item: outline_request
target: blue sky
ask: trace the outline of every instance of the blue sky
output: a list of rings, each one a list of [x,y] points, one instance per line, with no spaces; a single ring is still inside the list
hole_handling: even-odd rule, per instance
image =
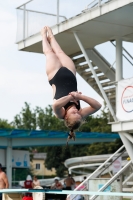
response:
[[[27,102],[31,104],[31,108],[35,108],[35,106],[39,106],[45,108],[48,104],[52,104],[52,90],[47,80],[47,77],[45,73],[45,56],[42,54],[31,53],[18,51],[16,42],[17,20],[16,7],[20,5],[26,1],[22,0],[14,0],[10,1],[6,0],[0,3],[0,24],[1,28],[0,33],[0,92],[1,96],[0,101],[0,119],[7,119],[10,123],[16,114],[20,113],[21,110],[24,105],[24,102]],[[84,94],[93,98],[95,98],[102,103],[103,101],[101,97],[80,77],[77,74],[78,84],[78,90]],[[114,55],[105,53],[106,55],[113,63],[115,58]],[[100,51],[103,51],[104,48],[100,47],[99,48]],[[80,104],[83,106],[86,104]]]

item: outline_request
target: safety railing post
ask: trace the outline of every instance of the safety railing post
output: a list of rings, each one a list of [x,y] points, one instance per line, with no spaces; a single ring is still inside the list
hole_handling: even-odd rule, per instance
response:
[[[23,17],[23,40],[25,40],[25,27],[26,15],[26,5],[24,4]]]
[[[100,8],[101,4],[101,0],[99,0],[98,5]]]
[[[59,24],[59,0],[57,0],[57,24]]]

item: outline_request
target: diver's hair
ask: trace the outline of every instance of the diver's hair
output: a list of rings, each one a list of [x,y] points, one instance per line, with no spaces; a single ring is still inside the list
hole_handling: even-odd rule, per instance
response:
[[[82,124],[82,120],[75,121],[71,122],[71,120],[67,119],[65,119],[64,122],[66,127],[68,127],[68,128],[72,133],[74,129],[75,130],[79,128]]]

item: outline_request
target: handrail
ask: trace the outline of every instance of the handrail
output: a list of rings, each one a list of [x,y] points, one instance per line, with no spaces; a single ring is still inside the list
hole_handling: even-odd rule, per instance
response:
[[[101,173],[96,176],[98,176],[104,172],[102,171],[104,171],[113,163],[127,150],[125,148],[122,152],[122,153],[119,154],[112,162],[108,163],[108,165],[100,172]],[[85,186],[86,187],[81,190],[82,191],[87,187]],[[75,198],[77,195],[76,196],[71,200],[75,199]],[[79,166],[81,165],[77,166],[77,167],[81,167]],[[98,162],[98,164],[99,164],[99,163]],[[86,166],[87,166],[87,165],[86,164]],[[71,168],[72,168],[72,167],[71,166]],[[69,167],[69,169],[70,169],[70,168]],[[106,189],[106,188],[105,187],[105,189]]]
[[[133,162],[131,160],[118,172],[107,182],[97,191],[99,192],[104,191],[117,177],[120,176],[123,171],[125,171],[126,168],[130,166],[129,165]],[[90,197],[90,200],[92,200],[96,199],[99,195],[92,195],[94,196]]]
[[[123,187],[125,185],[127,181],[131,179],[133,176],[133,174],[130,174],[122,183]]]
[[[123,154],[126,150],[125,148],[122,152],[122,153],[119,154],[113,161],[109,163],[109,165],[104,168],[103,171],[101,171],[99,175],[97,176],[99,176],[112,164]]]
[[[95,163],[91,164],[87,164],[75,166],[69,167],[69,171],[68,169],[69,173],[70,174],[72,173],[70,172],[74,169],[80,168],[85,167],[83,168],[88,167],[92,167],[99,166],[103,163]],[[110,164],[109,162],[108,165]]]
[[[90,9],[96,6],[96,5],[101,6],[101,2],[104,0],[93,0],[92,2],[87,5],[85,10]],[[95,1],[96,3],[92,6],[91,6]],[[105,3],[109,1],[110,1],[112,0],[107,0]],[[96,2],[96,1],[97,1],[98,2]],[[89,7],[91,8],[88,8]]]
[[[32,1],[34,0],[28,0],[30,1],[26,2],[21,5],[15,8],[18,9],[23,6],[31,2]]]
[[[119,152],[125,147],[124,145],[122,146],[113,154],[101,165],[89,176],[80,184],[79,184],[77,188],[74,189],[74,191],[76,191],[87,181],[91,178],[92,178],[93,174],[94,176],[95,174],[96,173],[107,163]],[[70,195],[67,196],[70,197]]]
[[[123,46],[122,48],[129,56],[133,61],[133,58],[129,53]],[[133,64],[122,52],[122,54],[129,63],[133,66]],[[116,45],[112,42],[114,41],[109,41],[113,44],[112,45],[116,47]]]
[[[38,13],[43,14],[54,16],[58,16],[56,14],[44,12],[37,11],[28,9],[25,9],[25,12],[26,11]],[[68,19],[64,16],[60,15],[59,16],[59,17],[63,17],[66,21]],[[23,8],[16,8],[19,10],[24,10]]]

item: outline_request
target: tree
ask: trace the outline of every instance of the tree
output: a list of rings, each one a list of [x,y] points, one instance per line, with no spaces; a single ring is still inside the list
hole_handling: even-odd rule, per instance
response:
[[[8,120],[2,119],[0,119],[0,128],[3,129],[13,129],[14,127],[12,123],[13,122],[9,123]]]
[[[14,124],[15,128],[22,129],[26,129],[33,130],[37,128],[36,119],[36,112],[34,110],[32,111],[29,104],[25,102],[25,108],[22,108],[22,111],[14,117]]]

